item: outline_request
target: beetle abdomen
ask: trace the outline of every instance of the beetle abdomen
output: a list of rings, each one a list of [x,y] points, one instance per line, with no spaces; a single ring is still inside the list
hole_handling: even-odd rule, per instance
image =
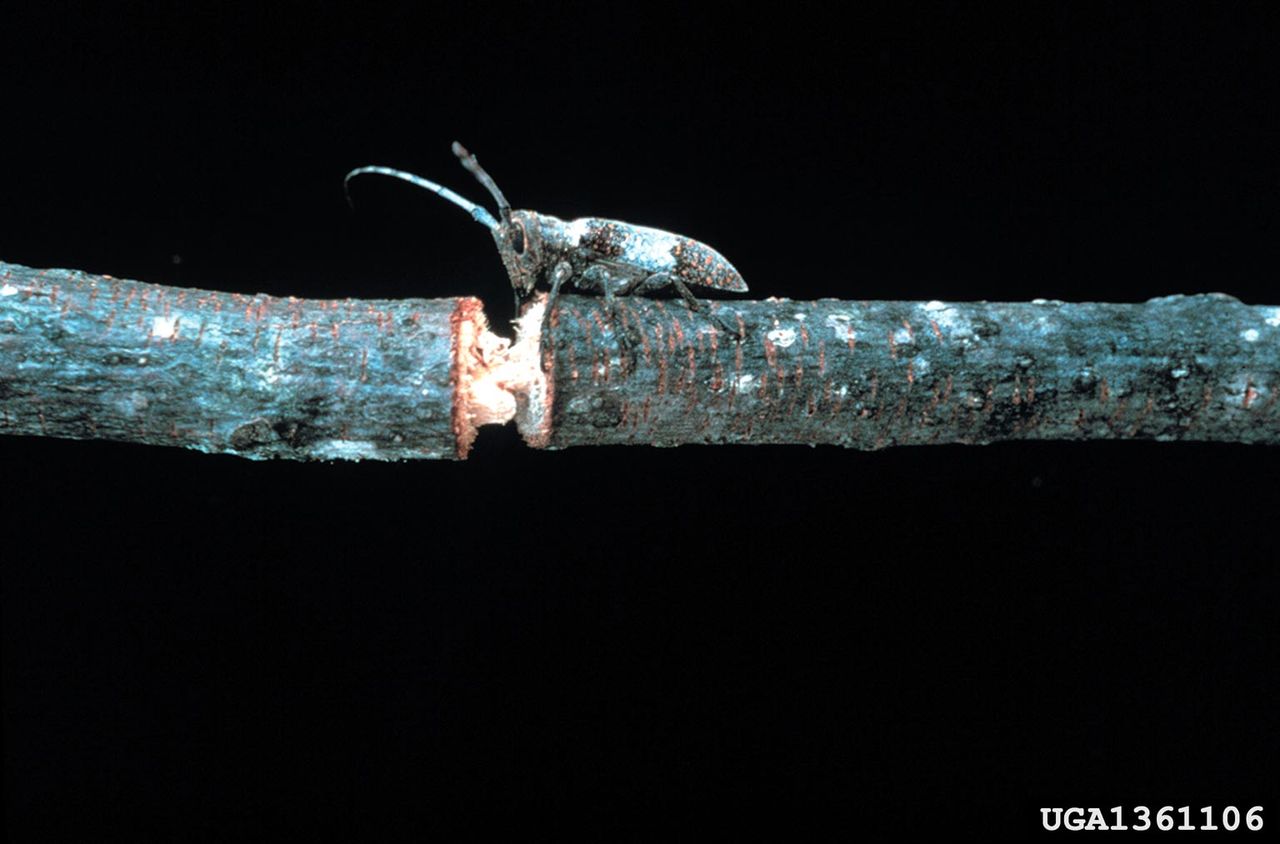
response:
[[[638,268],[653,273],[669,273],[688,284],[731,291],[746,291],[747,287],[740,274],[720,253],[703,243],[664,231],[610,220],[589,218],[573,222],[571,226],[579,236],[577,245],[606,261]]]

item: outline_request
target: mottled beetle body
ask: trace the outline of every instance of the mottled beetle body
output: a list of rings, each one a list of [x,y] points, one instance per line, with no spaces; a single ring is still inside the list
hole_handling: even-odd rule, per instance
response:
[[[747,287],[740,274],[719,252],[695,240],[661,230],[598,218],[585,218],[569,221],[531,211],[513,211],[511,225],[517,228],[516,240],[524,238],[526,245],[523,255],[500,244],[513,285],[523,298],[527,298],[537,283],[562,262],[568,263],[572,275],[567,278],[580,287],[593,267],[604,270],[616,286],[606,292],[619,294],[617,287],[639,280],[628,292],[647,292],[644,282],[654,275],[666,274],[686,284],[742,293]],[[509,238],[506,232],[494,230],[494,239]],[[599,289],[598,284],[588,280],[585,289]]]
[[[478,221],[490,228],[515,293],[518,307],[528,300],[541,281],[550,288],[547,314],[566,281],[580,289],[601,293],[612,310],[616,296],[653,292],[669,285],[675,288],[694,312],[704,308],[689,290],[689,285],[742,293],[748,289],[740,274],[719,252],[695,240],[660,230],[607,219],[585,218],[568,221],[530,210],[512,210],[500,190],[471,154],[455,142],[452,149],[464,166],[487,188],[498,204],[499,217],[495,219],[488,211],[448,189],[413,174],[384,167],[362,167],[348,173],[346,181],[359,174],[374,173],[395,177],[425,188],[464,208]],[[731,330],[713,314],[711,318],[725,331]]]

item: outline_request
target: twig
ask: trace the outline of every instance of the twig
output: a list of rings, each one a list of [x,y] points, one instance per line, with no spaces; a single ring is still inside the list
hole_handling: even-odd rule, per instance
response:
[[[593,444],[824,443],[867,449],[903,444],[978,443],[1018,439],[1145,439],[1280,443],[1280,307],[1248,306],[1221,294],[1167,297],[1139,304],[875,302],[765,300],[715,303],[716,313],[739,332],[731,337],[678,301],[624,299],[611,313],[598,298],[564,296],[551,316],[551,348],[538,350],[541,301],[524,314],[515,344],[489,332],[478,299],[323,301],[186,290],[61,270],[38,271],[0,262],[0,432],[174,445],[257,458],[390,459],[465,457],[479,425],[515,420],[528,443],[544,449]]]
[[[302,459],[451,457],[465,452],[455,431],[456,340],[460,324],[481,310],[477,299],[403,300],[308,300],[174,288],[64,270],[41,270],[0,263],[0,432],[171,445],[256,458],[281,457]]]
[[[613,443],[824,443],[864,449],[911,444],[952,443],[978,444],[1004,440],[1145,439],[1280,443],[1280,307],[1250,307],[1227,295],[1169,296],[1139,304],[1069,303],[1039,300],[1029,303],[856,302],[775,300],[719,303],[718,312],[746,338],[740,345],[676,303],[631,299],[622,304],[620,321],[641,330],[637,354],[629,367],[617,356],[617,336],[600,304],[594,299],[565,300],[556,316],[553,413],[536,441],[551,447]]]

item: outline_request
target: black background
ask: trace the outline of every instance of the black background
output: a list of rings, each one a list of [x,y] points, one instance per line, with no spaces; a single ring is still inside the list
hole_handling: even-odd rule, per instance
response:
[[[511,430],[485,430],[466,464],[271,464],[111,443],[2,438],[4,805],[13,841],[115,831],[224,838],[280,823],[373,838],[373,828],[517,818],[526,806],[555,809],[564,828],[589,818],[669,820],[691,809],[701,836],[778,812],[806,829],[1011,835],[1039,829],[1040,806],[1278,806],[1276,449],[1144,442],[852,450],[751,447],[529,451]],[[386,179],[358,184],[354,213],[342,200],[341,175],[362,163],[401,166],[482,198],[448,151],[455,137],[473,148],[516,205],[567,217],[600,215],[687,233],[729,255],[758,297],[1128,300],[1218,290],[1252,303],[1280,303],[1280,172],[1276,34],[1262,10],[1159,3],[971,10],[967,4],[854,6],[839,14],[787,3],[756,11],[453,3],[389,8],[283,5],[257,10],[52,5],[2,14],[0,258],[194,287],[305,296],[482,296],[497,324],[511,316],[510,292],[487,232],[436,198]]]

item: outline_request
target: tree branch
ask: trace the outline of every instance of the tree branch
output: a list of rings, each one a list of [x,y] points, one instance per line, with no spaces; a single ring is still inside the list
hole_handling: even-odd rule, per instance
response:
[[[0,262],[0,432],[171,445],[258,458],[335,459],[398,459],[464,456],[470,441],[456,431],[457,338],[461,326],[482,313],[475,299],[403,300],[310,300],[173,288],[67,270],[38,270]]]
[[[1002,440],[1150,439],[1280,443],[1280,307],[1250,307],[1227,295],[1168,296],[1139,304],[1069,303],[1039,300],[1029,303],[858,302],[777,300],[716,303],[717,313],[746,339],[740,345],[679,303],[633,298],[619,304],[618,332],[598,299],[565,298],[554,317],[554,359],[549,424],[532,435],[536,444],[552,447],[616,443],[675,445],[683,443],[823,443],[870,450],[892,445],[947,443],[981,444]],[[618,355],[616,337],[638,328],[635,355]]]
[[[1280,443],[1280,307],[1248,306],[1221,294],[1167,297],[1139,304],[792,301],[723,301],[711,306],[739,335],[728,335],[678,301],[621,299],[612,313],[597,297],[562,296],[550,317],[550,348],[539,350],[542,299],[522,316],[515,344],[489,332],[478,299],[315,301],[180,289],[64,270],[37,270],[0,262],[0,432],[181,446],[254,458],[329,459],[465,458],[478,426],[515,420],[529,444],[547,449],[596,444],[823,443],[868,449],[904,444],[979,443],[1018,439],[1145,439]]]

